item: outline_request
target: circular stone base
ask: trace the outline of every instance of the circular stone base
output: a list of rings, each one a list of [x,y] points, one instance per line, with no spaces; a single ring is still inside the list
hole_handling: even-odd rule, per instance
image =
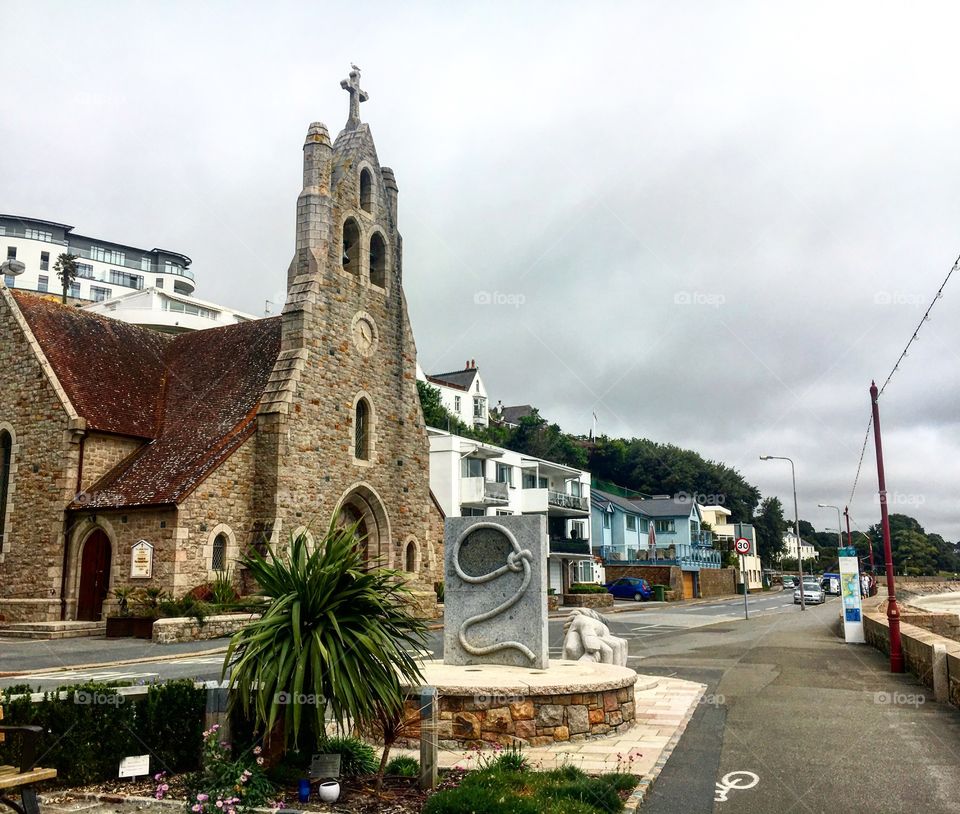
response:
[[[543,746],[559,741],[599,738],[623,732],[633,724],[635,717],[634,693],[657,684],[658,679],[637,674],[629,668],[583,661],[551,660],[546,670],[497,665],[449,665],[435,660],[423,662],[424,685],[436,687],[438,696],[438,739],[444,748],[470,747],[496,743],[507,745],[519,739],[531,746]],[[411,712],[418,707],[416,701],[410,699]]]

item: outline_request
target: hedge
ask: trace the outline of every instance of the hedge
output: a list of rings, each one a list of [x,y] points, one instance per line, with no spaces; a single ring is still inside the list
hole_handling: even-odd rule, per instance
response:
[[[5,690],[0,701],[4,708],[4,725],[39,725],[45,730],[38,752],[38,765],[58,770],[58,781],[71,786],[116,779],[122,757],[150,753],[151,773],[191,771],[199,767],[207,690],[194,687],[193,680],[177,680],[149,686],[146,695],[135,700],[117,693],[117,686],[93,682],[63,687],[44,695],[43,701],[31,702],[29,697],[10,698],[15,695],[30,691],[30,687],[12,687]],[[19,738],[9,737],[0,746],[0,764],[19,765]],[[61,699],[57,695],[64,690],[68,696]]]

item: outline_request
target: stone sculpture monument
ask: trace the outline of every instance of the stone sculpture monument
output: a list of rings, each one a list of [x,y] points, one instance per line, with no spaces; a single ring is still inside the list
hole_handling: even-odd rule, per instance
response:
[[[545,669],[548,665],[547,590],[547,572],[548,541],[545,516],[449,517],[445,522],[445,556],[444,664],[452,665],[495,664]]]
[[[588,608],[575,608],[568,616],[564,623],[563,659],[589,661],[626,667],[627,657],[627,641],[612,635],[605,618],[597,612]]]

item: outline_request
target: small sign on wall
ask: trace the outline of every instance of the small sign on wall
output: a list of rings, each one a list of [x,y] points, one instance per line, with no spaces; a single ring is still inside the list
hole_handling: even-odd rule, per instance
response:
[[[140,540],[131,548],[131,564],[130,577],[134,579],[148,579],[152,577],[153,556],[154,546],[145,540]]]
[[[145,776],[150,774],[150,754],[129,756],[123,758],[119,767],[119,778]]]

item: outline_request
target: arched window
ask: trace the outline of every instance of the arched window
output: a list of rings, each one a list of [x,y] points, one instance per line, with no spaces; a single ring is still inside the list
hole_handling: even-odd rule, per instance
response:
[[[369,405],[365,399],[360,399],[357,403],[355,411],[355,447],[354,454],[356,459],[363,460],[369,460],[370,444],[370,410]]]
[[[405,554],[405,571],[412,573],[416,571],[416,545],[412,540],[407,543]]]
[[[228,539],[226,534],[221,532],[215,538],[213,543],[211,561],[211,570],[218,572],[222,572],[226,571],[227,549]]]
[[[4,532],[6,524],[6,514],[12,466],[12,435],[3,429],[0,433],[0,551],[4,551]]]
[[[360,244],[360,231],[357,223],[352,217],[344,223],[343,232],[343,241],[342,264],[345,271],[354,274],[359,274],[360,264],[359,260]]]
[[[369,256],[370,268],[370,279],[371,283],[380,287],[385,287],[386,269],[386,245],[381,233],[374,233],[370,241],[370,252]]]
[[[372,212],[373,204],[372,176],[369,170],[365,168],[360,172],[360,205],[363,210],[367,212]]]

